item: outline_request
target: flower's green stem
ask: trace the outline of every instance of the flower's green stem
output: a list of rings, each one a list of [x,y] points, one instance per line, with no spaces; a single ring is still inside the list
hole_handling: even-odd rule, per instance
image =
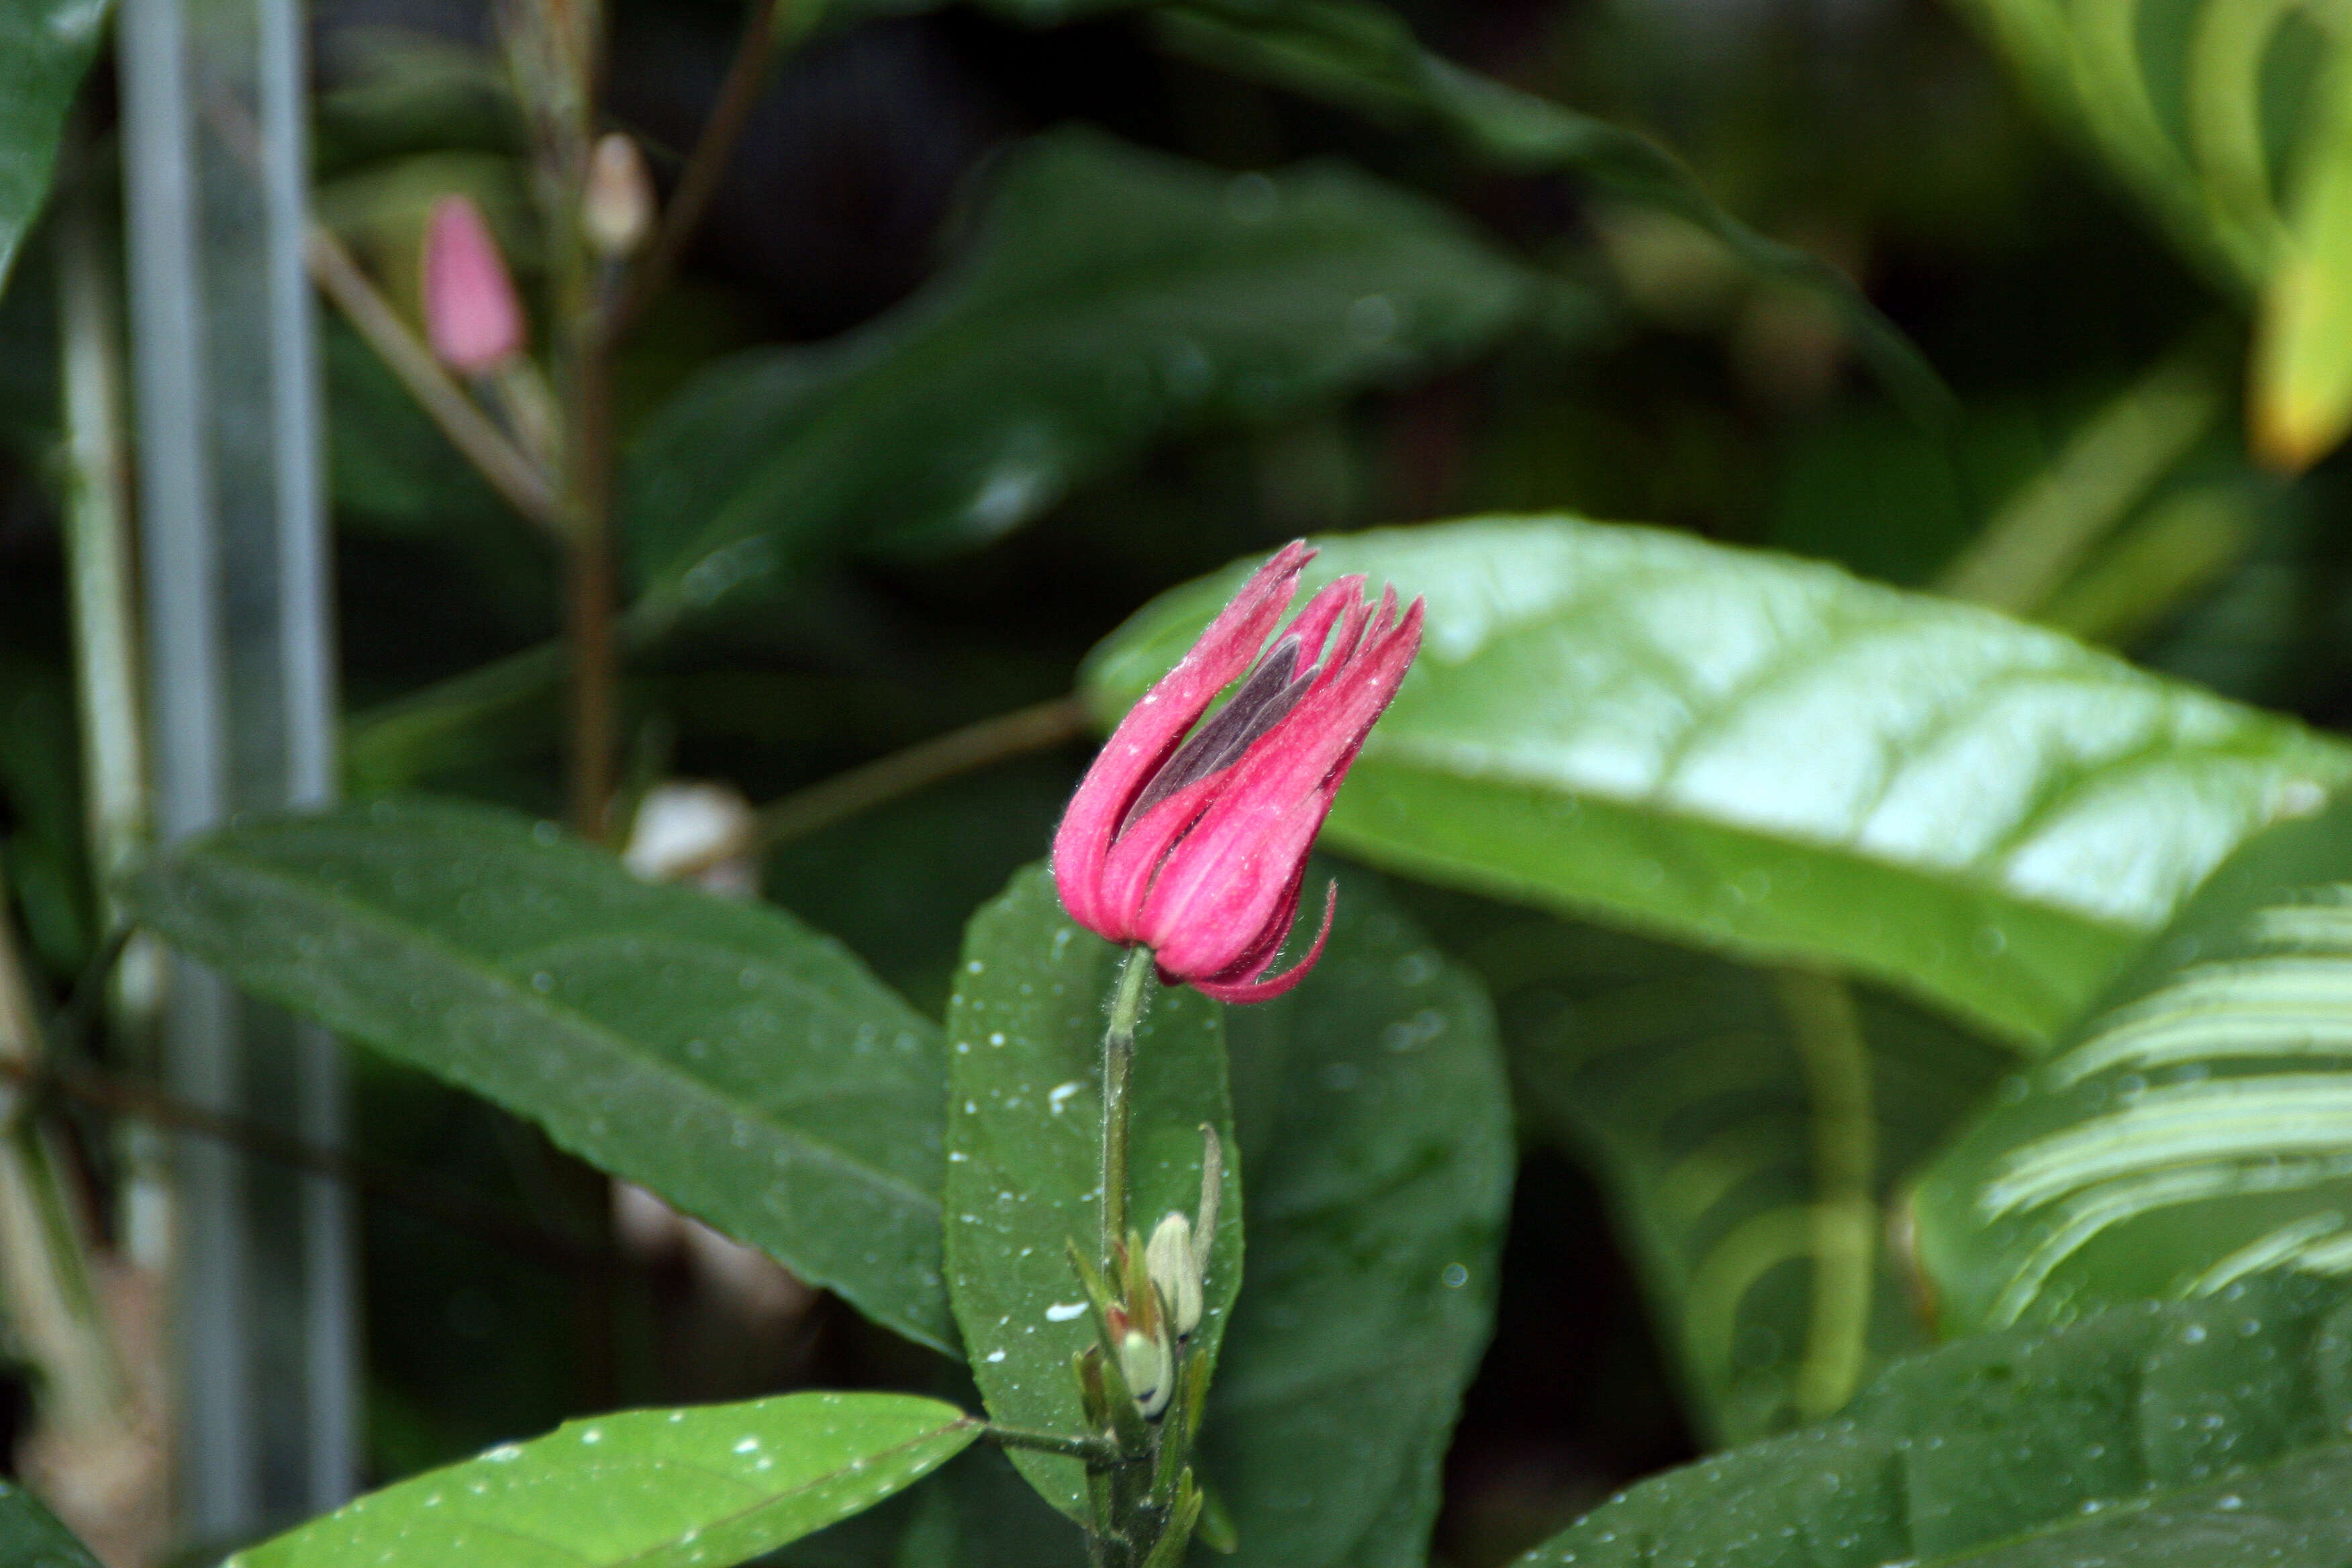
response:
[[[1115,1248],[1127,1234],[1128,1221],[1129,1092],[1135,1033],[1146,1007],[1154,962],[1150,949],[1139,945],[1129,949],[1115,992],[1104,1042],[1101,1178],[1101,1263],[1106,1277],[1116,1277]]]

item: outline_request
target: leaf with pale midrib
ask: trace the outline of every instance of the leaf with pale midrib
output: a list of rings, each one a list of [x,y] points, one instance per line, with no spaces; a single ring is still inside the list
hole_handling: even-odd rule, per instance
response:
[[[983,1424],[942,1402],[901,1394],[810,1392],[733,1405],[626,1412],[571,1422],[552,1434],[399,1482],[230,1559],[228,1568],[541,1568],[553,1561],[585,1568],[729,1568],[866,1510],[929,1473],[976,1439]]]
[[[1239,1534],[1238,1568],[1419,1568],[1440,1501],[1441,1468],[1461,1399],[1491,1329],[1496,1259],[1516,1159],[1510,1101],[1488,1003],[1475,976],[1446,960],[1391,900],[1376,876],[1347,869],[1329,944],[1318,966],[1288,997],[1227,1010],[1238,1129],[1248,1174],[1249,1268],[1227,1337],[1202,1435],[1204,1468],[1228,1505]],[[1310,887],[1333,868],[1313,867]]]
[[[2340,1568],[2352,1549],[2352,1315],[2339,1289],[2306,1279],[2262,1278],[2195,1303],[2121,1305],[2057,1331],[1983,1334],[1894,1366],[1843,1418],[1750,1446],[1638,1484],[1520,1560],[1524,1568],[1875,1568],[1898,1562],[1922,1568],[2107,1568],[2266,1563],[2274,1568]]]
[[[938,1031],[832,942],[777,910],[637,881],[610,857],[509,812],[413,799],[252,825],[198,840],[161,856],[128,889],[138,919],[247,988],[539,1121],[558,1142],[752,1245],[898,1331],[942,1350],[955,1342],[940,1268],[941,1064]]]
[[[2046,1040],[2089,1003],[2130,952],[2238,842],[2352,773],[2352,752],[2293,723],[2152,676],[2060,636],[1961,605],[1862,583],[1833,568],[1641,527],[1545,516],[1481,519],[1323,540],[1307,586],[1354,571],[1429,600],[1423,651],[1340,795],[1328,828],[1333,846],[1425,879],[1610,919],[1753,959],[1804,961],[1877,976],[2021,1043]],[[1084,689],[1105,719],[1122,711],[1180,656],[1253,563],[1243,563],[1149,605],[1089,656]]]
[[[2109,1300],[2205,1293],[2246,1272],[2290,1265],[2338,1277],[2352,1272],[2352,803],[2340,799],[2313,819],[2283,825],[2254,839],[2221,868],[2085,1024],[2049,1059],[2012,1080],[1922,1182],[1915,1202],[1919,1252],[1955,1326],[2042,1320]]]
[[[1201,422],[1264,421],[1368,385],[1419,375],[1479,350],[1516,321],[1530,296],[1530,275],[1437,205],[1340,166],[1232,177],[1072,129],[1033,140],[1006,157],[968,254],[917,298],[850,336],[816,349],[752,350],[707,366],[655,420],[631,453],[624,510],[643,584],[656,602],[698,605],[779,580],[813,555],[851,547],[930,551],[987,542],[1034,518],[1075,487],[1126,463],[1161,435]]]
[[[1784,994],[1771,974],[1696,952],[1458,896],[1423,894],[1418,901],[1449,946],[1492,984],[1528,1126],[1586,1163],[1604,1186],[1682,1380],[1695,1425],[1716,1445],[1748,1441],[1829,1413],[1886,1360],[1932,1344],[1895,1259],[1875,1246],[1866,1275],[1833,1286],[1865,1293],[1852,1318],[1824,1317],[1817,1298],[1815,1205],[1828,1200],[1816,1163],[1817,1119],[1824,1114]],[[1863,1130],[1874,1212],[1981,1100],[2014,1056],[1899,999],[1853,986],[1869,1120]],[[1808,1387],[1802,1374],[1809,1358],[1841,1373]]]
[[[948,1020],[947,1258],[950,1294],[974,1378],[996,1420],[1034,1429],[1074,1434],[1085,1426],[1071,1358],[1097,1339],[1067,1246],[1096,1255],[1099,1236],[1100,1064],[1105,1010],[1121,964],[1121,951],[1074,924],[1062,910],[1047,870],[1030,867],[971,919]],[[1203,1123],[1217,1127],[1227,1155],[1219,1227],[1206,1276],[1203,1317],[1189,1355],[1215,1358],[1242,1276],[1242,1184],[1227,1085],[1222,1006],[1186,988],[1160,990],[1136,1036],[1130,1090],[1130,1227],[1148,1235],[1164,1213],[1195,1211],[1201,1194]],[[1085,1517],[1085,1473],[1076,1460],[1017,1449],[1012,1458],[1046,1500],[1074,1519]]]

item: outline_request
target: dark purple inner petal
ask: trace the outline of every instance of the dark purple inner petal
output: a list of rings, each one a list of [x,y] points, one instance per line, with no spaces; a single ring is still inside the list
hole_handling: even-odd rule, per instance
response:
[[[1201,725],[1149,779],[1119,822],[1118,833],[1125,833],[1128,826],[1188,785],[1230,765],[1294,708],[1311,682],[1312,671],[1295,675],[1300,647],[1297,638],[1284,638],[1251,671],[1224,707]]]

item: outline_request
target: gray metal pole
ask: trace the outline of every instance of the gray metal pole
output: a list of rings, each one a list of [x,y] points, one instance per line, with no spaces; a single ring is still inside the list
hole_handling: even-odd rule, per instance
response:
[[[308,220],[302,24],[298,0],[125,0],[121,28],[126,178],[158,828],[165,841],[219,826],[233,816],[319,805],[333,795],[334,690],[315,330],[302,254]],[[356,1479],[357,1350],[349,1215],[339,1190],[187,1140],[177,1149],[173,1249],[182,1504],[187,1531],[200,1539],[235,1538],[343,1501]],[[175,1091],[198,1102],[272,1121],[313,1141],[340,1142],[342,1090],[339,1048],[328,1037],[235,995],[215,976],[184,963],[175,971],[164,1026],[165,1069]]]

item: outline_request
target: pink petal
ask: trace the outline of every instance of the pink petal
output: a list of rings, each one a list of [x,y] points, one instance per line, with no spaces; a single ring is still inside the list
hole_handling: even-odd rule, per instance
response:
[[[430,214],[425,245],[423,302],[429,341],[437,357],[453,369],[468,375],[484,373],[521,350],[526,337],[522,312],[501,253],[478,209],[468,197],[452,195],[438,199]]]
[[[1325,640],[1333,623],[1345,616],[1351,620],[1360,616],[1362,606],[1361,591],[1366,578],[1360,574],[1342,576],[1318,592],[1276,641],[1296,640],[1299,643],[1298,669],[1307,670],[1323,652]],[[1336,651],[1344,647],[1348,637],[1344,632]]]
[[[1056,832],[1051,856],[1056,885],[1066,909],[1076,922],[1113,940],[1130,940],[1111,932],[1125,923],[1101,897],[1099,883],[1106,856],[1129,805],[1218,694],[1248,669],[1295,594],[1297,575],[1315,552],[1301,540],[1281,549],[1251,577],[1173,669],[1152,687],[1120,722],[1080,784]]]
[[[1330,931],[1336,911],[1338,889],[1336,880],[1328,885],[1324,916],[1317,936],[1308,952],[1292,968],[1271,979],[1234,982],[1198,980],[1192,982],[1194,988],[1218,1000],[1244,1005],[1271,1000],[1286,993],[1303,981],[1318,962]]]
[[[1418,647],[1423,611],[1418,600],[1393,629],[1378,615],[1367,625],[1359,656],[1253,746],[1233,770],[1231,781],[1189,834],[1172,850],[1134,926],[1170,973],[1188,976],[1216,975],[1244,952],[1278,905],[1329,809],[1333,795],[1371,727],[1388,704]]]

